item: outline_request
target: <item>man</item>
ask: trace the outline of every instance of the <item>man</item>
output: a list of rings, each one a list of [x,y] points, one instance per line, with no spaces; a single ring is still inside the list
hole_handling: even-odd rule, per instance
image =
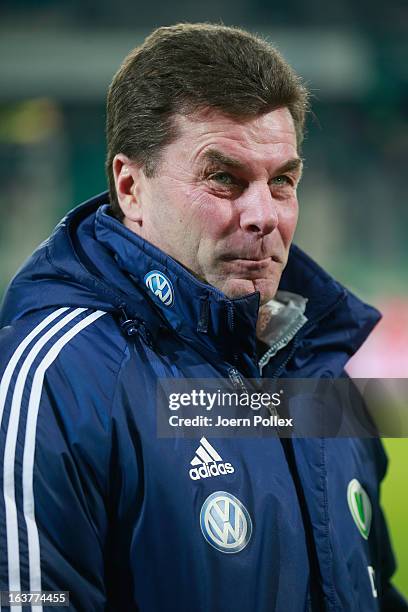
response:
[[[69,591],[71,610],[215,611],[388,610],[408,609],[390,584],[394,563],[379,503],[379,485],[387,463],[378,440],[249,438],[177,439],[156,437],[156,386],[158,378],[205,378],[314,377],[342,377],[344,365],[378,321],[378,313],[345,290],[292,244],[298,213],[296,189],[302,173],[301,147],[308,94],[298,77],[272,46],[248,33],[225,27],[198,24],[159,28],[128,56],[112,82],[107,106],[108,171],[110,191],[73,210],[12,281],[3,305],[1,404],[3,473],[1,567],[3,591]],[[222,465],[232,467],[206,471],[206,477],[190,476],[191,466]]]

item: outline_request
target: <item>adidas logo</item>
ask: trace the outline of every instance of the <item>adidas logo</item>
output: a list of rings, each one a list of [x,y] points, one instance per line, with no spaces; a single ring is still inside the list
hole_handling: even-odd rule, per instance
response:
[[[231,463],[224,463],[221,457],[205,437],[201,437],[200,444],[196,451],[195,455],[191,462],[192,467],[189,471],[189,475],[192,480],[198,480],[202,478],[205,478],[233,473],[235,471]]]

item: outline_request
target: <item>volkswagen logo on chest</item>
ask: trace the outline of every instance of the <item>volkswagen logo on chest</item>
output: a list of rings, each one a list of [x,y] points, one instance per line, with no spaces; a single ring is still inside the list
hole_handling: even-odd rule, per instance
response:
[[[156,270],[153,270],[145,275],[144,280],[145,284],[152,293],[166,306],[171,306],[173,302],[174,298],[173,289],[171,281],[161,272]]]
[[[226,553],[237,553],[244,549],[250,540],[252,532],[252,522],[249,513],[243,504],[235,497],[229,493],[222,491],[217,491],[209,496],[205,501],[200,512],[200,524],[202,533],[206,541],[212,546],[221,552]]]

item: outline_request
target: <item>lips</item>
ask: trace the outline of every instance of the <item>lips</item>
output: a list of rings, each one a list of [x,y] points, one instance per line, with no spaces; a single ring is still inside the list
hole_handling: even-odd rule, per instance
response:
[[[273,261],[271,257],[260,259],[250,259],[241,257],[239,258],[230,258],[226,262],[224,259],[225,273],[235,275],[239,278],[253,279],[270,277],[276,273],[278,269],[280,270],[281,266]]]
[[[270,261],[277,263],[282,263],[282,259],[275,255],[272,255],[266,258],[263,257],[261,258],[255,256],[251,257],[239,255],[228,255],[223,258],[226,261],[239,261],[253,263],[263,264],[270,263]]]

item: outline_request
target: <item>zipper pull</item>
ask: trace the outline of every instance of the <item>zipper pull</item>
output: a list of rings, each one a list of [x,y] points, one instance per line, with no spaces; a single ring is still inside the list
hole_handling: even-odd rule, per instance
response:
[[[244,379],[241,374],[238,370],[237,368],[230,368],[228,371],[229,377],[234,387],[234,388],[238,388],[242,391],[246,392],[248,391],[244,381]]]

